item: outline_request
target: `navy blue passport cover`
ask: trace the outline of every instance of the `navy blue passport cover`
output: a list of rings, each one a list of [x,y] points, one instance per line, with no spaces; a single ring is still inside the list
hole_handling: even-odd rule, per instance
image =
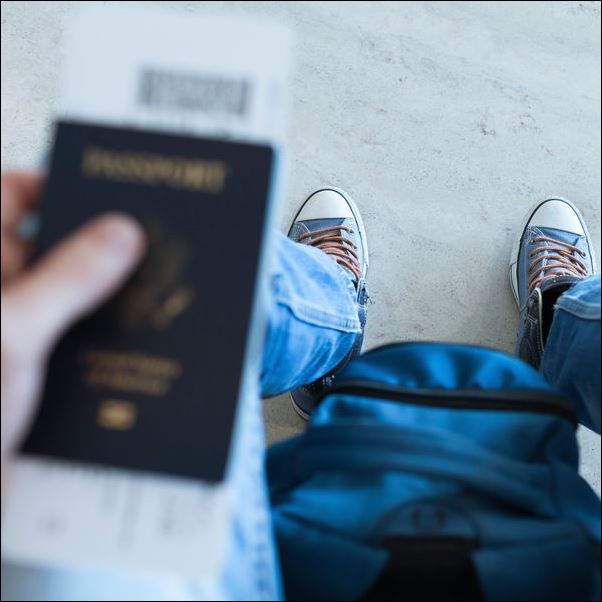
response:
[[[39,255],[90,218],[113,209],[137,217],[145,227],[150,243],[143,263],[118,295],[66,333],[51,357],[40,410],[22,452],[88,463],[218,481],[224,477],[244,362],[272,177],[273,153],[270,147],[65,122],[58,124],[50,173],[42,204],[42,225],[38,243]]]

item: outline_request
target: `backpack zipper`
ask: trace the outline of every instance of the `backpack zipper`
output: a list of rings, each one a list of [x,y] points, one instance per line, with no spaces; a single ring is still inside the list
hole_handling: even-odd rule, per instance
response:
[[[335,384],[320,395],[318,402],[333,394],[348,394],[431,407],[443,407],[467,410],[513,411],[532,412],[556,415],[572,423],[575,428],[578,423],[576,414],[566,399],[560,395],[547,391],[527,389],[488,390],[478,389],[425,389],[407,388],[359,380],[352,380],[339,384]]]

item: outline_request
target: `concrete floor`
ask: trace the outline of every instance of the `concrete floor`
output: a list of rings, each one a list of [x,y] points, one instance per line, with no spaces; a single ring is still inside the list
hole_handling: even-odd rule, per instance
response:
[[[373,302],[368,318],[367,347],[398,340],[419,339],[477,343],[512,351],[518,315],[507,282],[507,263],[513,237],[527,207],[548,195],[564,195],[578,204],[588,221],[599,257],[600,243],[600,2],[211,2],[151,2],[177,12],[200,12],[210,7],[272,16],[293,26],[298,36],[291,143],[291,180],[281,219],[284,228],[297,206],[311,190],[326,183],[343,187],[354,197],[363,212],[371,247],[370,290]],[[77,9],[75,2],[2,2],[2,166],[31,165],[44,154],[56,100],[61,37],[66,17]],[[303,428],[285,397],[267,400],[265,410],[269,439],[274,441]],[[600,491],[600,437],[582,431],[583,474]]]

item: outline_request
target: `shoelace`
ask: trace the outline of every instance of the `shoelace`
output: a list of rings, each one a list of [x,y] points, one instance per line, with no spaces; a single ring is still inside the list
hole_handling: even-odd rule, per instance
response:
[[[545,236],[535,237],[531,242],[534,243],[544,242],[550,244],[546,246],[542,246],[531,251],[529,257],[540,255],[531,262],[528,270],[531,275],[529,279],[529,293],[531,293],[535,287],[540,286],[547,280],[554,278],[560,275],[585,276],[589,273],[585,264],[573,254],[577,253],[582,257],[586,257],[586,253],[577,247],[573,245]],[[545,258],[550,262],[540,266],[536,269],[537,264],[543,261]],[[551,273],[544,273],[550,270],[557,270]]]
[[[350,270],[354,274],[356,287],[361,276],[361,268],[358,255],[356,252],[357,248],[350,239],[342,235],[343,231],[352,234],[353,230],[346,226],[339,225],[302,234],[299,238],[299,242],[315,247],[334,257],[335,261],[340,265]]]

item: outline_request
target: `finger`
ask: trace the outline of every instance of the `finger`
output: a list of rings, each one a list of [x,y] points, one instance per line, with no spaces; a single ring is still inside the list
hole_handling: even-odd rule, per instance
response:
[[[20,239],[8,233],[4,233],[0,239],[1,251],[1,282],[3,286],[8,283],[22,271],[26,264],[27,260],[31,253],[32,247],[31,243]]]
[[[94,309],[116,291],[137,264],[143,253],[145,246],[142,227],[130,217],[120,214],[109,214],[92,221],[61,242],[44,257],[25,275],[7,288],[3,301],[12,308],[15,323],[23,325],[25,332],[20,335],[30,341],[34,348],[43,352],[55,341],[70,324]]]
[[[3,229],[8,229],[16,227],[24,216],[35,208],[39,201],[46,175],[42,172],[38,172],[30,171],[28,172],[7,172],[2,174],[1,179],[1,217],[0,222]]]

